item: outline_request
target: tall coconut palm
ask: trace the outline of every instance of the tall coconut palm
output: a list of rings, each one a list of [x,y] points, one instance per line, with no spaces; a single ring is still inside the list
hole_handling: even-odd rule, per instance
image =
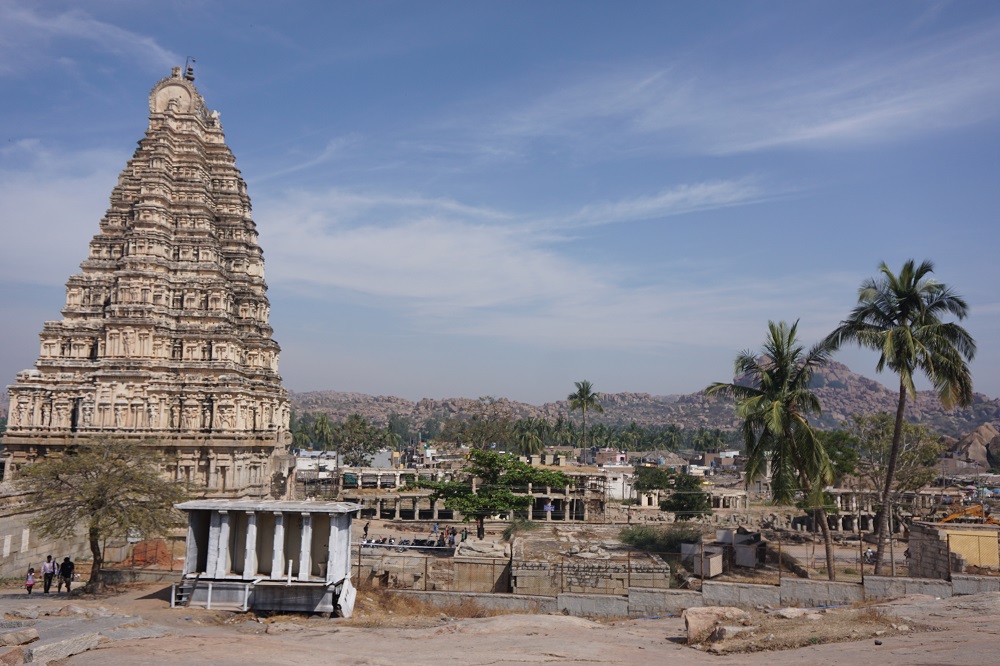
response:
[[[586,414],[588,410],[594,411],[598,413],[603,413],[603,407],[599,404],[600,395],[594,391],[591,382],[587,380],[575,382],[576,391],[568,395],[569,407],[571,411],[582,410],[582,420],[583,442],[585,448],[587,446],[586,427]]]
[[[737,356],[734,366],[737,381],[732,383],[714,383],[705,390],[708,395],[717,394],[734,397],[747,457],[745,470],[747,483],[765,475],[770,465],[772,497],[776,502],[787,503],[792,502],[800,489],[811,507],[824,537],[829,580],[835,580],[832,540],[823,499],[823,487],[834,479],[832,465],[825,449],[808,421],[808,415],[821,413],[819,400],[808,388],[814,371],[828,362],[830,350],[824,341],[806,352],[796,338],[797,324],[768,322],[769,333],[760,355],[745,350]]]
[[[540,454],[544,450],[545,444],[545,429],[548,424],[545,421],[532,417],[515,421],[513,437],[518,449],[520,455],[528,456]]]
[[[967,406],[972,402],[972,377],[966,361],[972,361],[976,351],[975,341],[960,325],[942,320],[949,314],[962,321],[968,314],[967,303],[949,288],[932,278],[933,264],[927,260],[917,266],[911,258],[905,262],[899,274],[894,274],[884,262],[879,266],[880,276],[865,280],[859,289],[857,306],[826,339],[833,350],[851,342],[881,353],[875,369],[880,372],[887,367],[899,376],[899,393],[892,444],[883,487],[877,536],[878,540],[875,573],[880,575],[889,525],[892,491],[900,447],[907,393],[915,393],[914,377],[920,371],[932,382],[944,407]]]

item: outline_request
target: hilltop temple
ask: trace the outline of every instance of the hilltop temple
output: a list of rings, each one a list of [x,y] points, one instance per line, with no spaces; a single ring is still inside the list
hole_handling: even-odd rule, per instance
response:
[[[225,140],[218,112],[209,110],[194,85],[193,70],[177,68],[153,88],[149,96],[149,127],[111,192],[109,207],[79,272],[68,279],[62,319],[43,323],[40,354],[34,368],[19,372],[10,393],[8,430],[2,442],[5,477],[11,479],[18,467],[52,451],[93,438],[124,437],[163,452],[168,476],[188,482],[192,492],[205,496],[261,498],[282,493],[288,434],[289,404],[278,371],[279,345],[272,339],[262,253],[245,183]]]

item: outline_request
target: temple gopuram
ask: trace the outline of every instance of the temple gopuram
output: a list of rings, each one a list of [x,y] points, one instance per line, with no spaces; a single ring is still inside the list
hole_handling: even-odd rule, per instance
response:
[[[39,356],[33,368],[19,372],[10,393],[8,430],[2,441],[5,478],[13,478],[18,468],[44,455],[97,438],[126,438],[162,451],[167,476],[187,482],[193,494],[212,497],[261,498],[283,494],[287,460],[289,405],[278,371],[279,345],[272,339],[263,259],[245,183],[225,140],[218,112],[209,110],[194,85],[193,70],[178,67],[149,94],[149,127],[111,192],[110,205],[79,272],[68,279],[62,320],[44,322]]]

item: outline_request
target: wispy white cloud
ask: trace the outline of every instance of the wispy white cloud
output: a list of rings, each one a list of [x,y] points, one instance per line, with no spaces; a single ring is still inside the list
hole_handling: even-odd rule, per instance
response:
[[[41,140],[25,139],[10,144],[0,151],[0,205],[3,211],[2,225],[4,240],[0,265],[0,279],[10,282],[49,285],[63,284],[85,258],[89,239],[99,231],[98,223],[108,205],[108,196],[124,163],[123,156],[112,151],[96,150],[53,153]]]
[[[38,64],[39,56],[53,49],[54,44],[63,45],[66,40],[76,40],[89,45],[99,51],[124,58],[135,59],[160,69],[164,69],[182,62],[183,58],[159,44],[156,39],[95,18],[85,11],[76,9],[61,12],[47,13],[38,10],[37,3],[4,0],[0,6],[0,75],[8,75]],[[68,59],[64,53],[50,55],[54,61],[65,63]]]
[[[996,77],[996,64],[1000,59],[1000,22],[995,21],[882,50],[855,54],[851,58],[823,65],[804,58],[796,65],[795,54],[789,53],[783,70],[763,69],[760,60],[748,61],[744,69],[701,71],[696,61],[641,67],[635,65],[584,76],[517,109],[506,111],[482,125],[489,127],[488,142],[497,142],[497,136],[519,141],[543,139],[572,141],[574,151],[591,142],[617,141],[620,149],[685,150],[715,154],[729,154],[792,146],[839,146],[887,140],[971,124],[996,116],[1000,93],[1000,77]]]
[[[788,193],[765,190],[752,178],[731,181],[713,181],[675,186],[652,195],[643,195],[612,202],[602,202],[585,205],[575,212],[540,222],[540,226],[552,228],[577,228],[660,218],[725,207],[758,203],[765,200],[771,200]]]
[[[710,206],[750,203],[768,196],[760,185],[711,183],[680,186],[656,195],[589,206],[541,222],[517,214],[466,205],[456,201],[408,196],[382,196],[334,190],[321,194],[296,191],[257,202],[257,217],[269,220],[273,233],[261,228],[269,283],[303,289],[312,297],[355,300],[404,315],[413,326],[464,335],[546,345],[658,348],[677,342],[702,345],[721,337],[730,343],[748,319],[791,317],[789,303],[796,303],[798,317],[822,310],[824,299],[798,281],[742,280],[735,284],[711,281],[695,285],[685,263],[671,266],[668,260],[636,281],[636,269],[607,257],[595,264],[578,257],[557,237],[538,230],[587,227],[674,215]]]

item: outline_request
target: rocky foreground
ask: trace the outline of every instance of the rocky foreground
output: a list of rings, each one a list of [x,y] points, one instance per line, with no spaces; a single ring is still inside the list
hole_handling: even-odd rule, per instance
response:
[[[1000,644],[1000,592],[942,599],[916,595],[873,606],[824,610],[762,609],[750,612],[720,609],[716,617],[693,628],[678,616],[599,621],[560,615],[512,615],[473,618],[382,612],[357,613],[350,621],[294,616],[255,617],[249,614],[169,608],[161,584],[101,599],[73,599],[32,596],[13,590],[0,591],[0,608],[6,633],[37,633],[38,637],[18,646],[0,648],[1,664],[36,663],[105,666],[120,664],[168,665],[185,664],[349,664],[426,666],[509,664],[654,664],[665,663],[790,666],[804,664],[994,664],[996,646]]]

